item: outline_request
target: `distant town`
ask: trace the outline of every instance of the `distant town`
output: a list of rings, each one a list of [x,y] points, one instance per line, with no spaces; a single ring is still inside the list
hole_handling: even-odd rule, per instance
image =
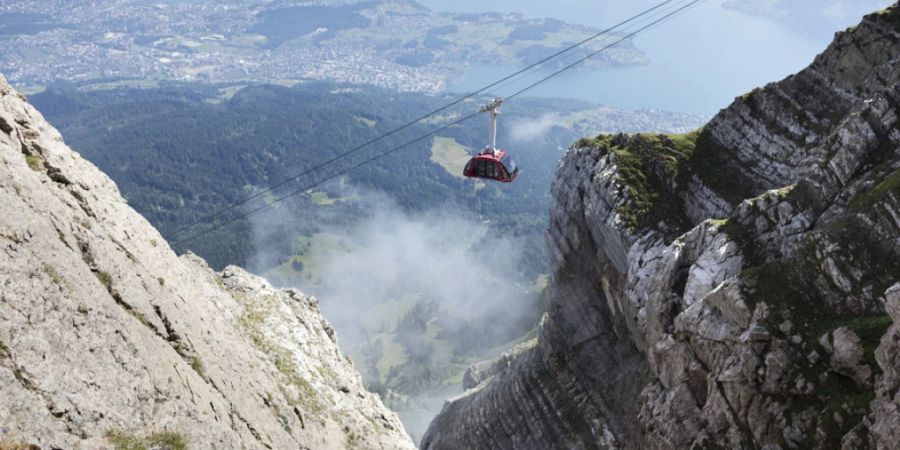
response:
[[[321,80],[372,85],[396,90],[434,93],[442,91],[450,80],[461,75],[468,66],[482,63],[526,65],[597,32],[593,29],[552,20],[527,19],[515,14],[450,14],[433,12],[411,1],[398,0],[357,3],[322,2],[170,1],[101,0],[86,2],[66,0],[44,1],[14,0],[0,4],[0,44],[5,50],[0,55],[0,71],[14,84],[28,92],[58,81],[136,84],[166,80],[222,82],[290,82],[304,80]],[[646,63],[643,53],[626,41],[605,53],[591,64],[622,65]],[[611,35],[596,40],[593,49],[620,37]]]

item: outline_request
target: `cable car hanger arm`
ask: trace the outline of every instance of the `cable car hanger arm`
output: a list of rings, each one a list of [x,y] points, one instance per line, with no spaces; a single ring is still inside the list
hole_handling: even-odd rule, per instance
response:
[[[489,150],[491,154],[496,154],[497,115],[500,114],[500,107],[505,100],[501,98],[494,98],[493,100],[479,108],[478,113],[485,112],[489,113],[489,134],[488,147],[484,150]]]

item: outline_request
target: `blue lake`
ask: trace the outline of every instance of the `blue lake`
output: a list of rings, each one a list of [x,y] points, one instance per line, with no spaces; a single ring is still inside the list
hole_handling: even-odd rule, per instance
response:
[[[727,105],[736,97],[754,88],[783,78],[807,66],[831,41],[798,33],[769,20],[722,8],[723,0],[706,0],[682,14],[635,38],[635,44],[646,53],[651,62],[647,65],[570,71],[529,92],[529,95],[579,98],[607,105],[630,108],[651,108],[711,115]],[[532,0],[496,0],[491,2],[458,0],[451,3],[434,0],[421,0],[423,4],[435,10],[459,12],[522,12],[529,17],[552,17],[601,29],[643,10],[658,1],[558,0],[552,2]],[[451,82],[448,91],[474,91],[517,70],[516,65],[471,65],[460,78]],[[508,95],[529,83],[524,82],[499,90],[498,95]],[[542,78],[534,73],[530,81]]]

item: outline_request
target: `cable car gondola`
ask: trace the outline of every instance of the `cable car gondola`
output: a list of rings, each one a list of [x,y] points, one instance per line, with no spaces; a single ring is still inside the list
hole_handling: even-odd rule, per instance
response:
[[[501,182],[513,182],[518,174],[518,168],[516,163],[504,150],[496,148],[496,118],[499,113],[499,108],[504,100],[498,98],[481,107],[478,112],[489,112],[489,145],[471,158],[464,168],[463,173],[464,177],[489,179]]]

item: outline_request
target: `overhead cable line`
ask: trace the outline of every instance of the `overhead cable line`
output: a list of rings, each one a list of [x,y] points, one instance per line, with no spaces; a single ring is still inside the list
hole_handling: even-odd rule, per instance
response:
[[[315,181],[301,188],[277,198],[258,207],[245,212],[233,218],[209,228],[173,242],[174,246],[197,238],[212,232],[237,221],[255,214],[287,199],[307,191],[335,178],[397,152],[411,145],[424,140],[476,116],[479,112],[474,112],[394,148],[369,158],[361,162],[321,179]],[[508,99],[514,98],[541,84],[625,41],[630,39],[651,28],[701,2],[703,0],[691,0],[690,2],[636,30],[592,53],[554,72],[506,97]]]
[[[534,72],[544,69],[543,72],[549,71],[552,67],[542,67],[549,60],[561,56],[562,51],[539,62],[531,65],[509,76],[509,80],[500,80],[496,83],[503,83],[493,87],[496,92],[515,84],[523,78],[522,74],[529,71]],[[660,9],[643,11],[643,15],[639,20],[635,20],[636,23],[646,19],[652,21],[656,18],[667,14],[665,7]],[[561,61],[571,55],[567,55],[558,59],[556,67],[563,67],[566,63]],[[684,0],[677,0],[674,4],[669,6],[677,6],[678,3],[684,3]],[[569,51],[579,44],[577,44],[566,50]],[[620,34],[628,34],[624,31],[620,31]],[[514,79],[519,77],[519,80]]]
[[[196,220],[175,230],[172,235],[176,235],[229,211],[295,180],[314,172],[340,159],[344,158],[388,137],[425,120],[512,79],[553,59],[615,30],[655,11],[677,0],[665,0],[644,11],[603,30],[578,42],[560,50],[530,65],[458,99],[402,125],[390,131],[324,161],[295,175],[276,183],[269,187],[244,198],[239,201]]]
[[[693,0],[688,3],[636,30],[626,35],[620,39],[558,70],[504,98],[508,100],[518,96],[525,92],[534,88],[570,69],[585,62],[590,59],[623,42],[630,39],[647,30],[701,2],[703,0]]]

